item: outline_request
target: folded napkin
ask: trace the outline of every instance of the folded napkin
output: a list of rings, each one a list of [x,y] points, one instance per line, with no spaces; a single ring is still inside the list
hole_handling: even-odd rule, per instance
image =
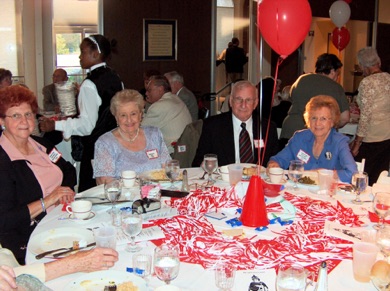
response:
[[[375,196],[375,193],[380,192],[389,192],[389,196],[390,194],[390,184],[382,184],[374,183],[372,187],[372,192]]]
[[[378,223],[379,222],[379,218],[377,214],[370,211],[368,211],[370,221],[374,223]],[[385,220],[385,223],[390,224],[390,220]]]

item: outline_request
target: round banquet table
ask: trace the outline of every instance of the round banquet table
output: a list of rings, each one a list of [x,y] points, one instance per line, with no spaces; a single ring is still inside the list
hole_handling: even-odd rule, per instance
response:
[[[31,237],[54,228],[69,227],[80,229],[86,229],[106,224],[111,220],[107,211],[111,204],[93,205],[94,218],[88,221],[73,221],[62,209],[62,205],[58,206],[45,217],[38,225]],[[206,269],[200,264],[181,261],[179,276],[170,283],[182,290],[219,290],[215,285],[213,269]],[[328,290],[341,290],[368,291],[377,289],[370,283],[358,283],[353,277],[350,245],[347,241],[348,248],[347,259],[342,259],[328,275]],[[285,186],[287,190],[281,191],[281,196],[267,200],[267,212],[269,203],[272,203],[272,199],[281,200],[285,194],[290,197],[296,196],[300,200],[307,196],[317,201],[326,201],[335,206],[338,200],[347,208],[352,208],[355,213],[360,214],[367,219],[367,211],[372,211],[372,203],[365,203],[359,206],[349,203],[354,195],[338,191],[334,199],[317,195],[311,190],[312,186],[299,185],[300,189],[296,191],[290,190],[292,184],[288,181]],[[237,271],[233,290],[248,290],[252,275],[256,275],[268,286],[269,290],[275,290],[275,268],[251,268]],[[278,224],[270,224],[268,229],[264,231],[257,231],[253,228],[247,227],[239,227],[252,242],[259,240],[272,240],[290,226],[282,226]],[[227,215],[226,219],[219,220],[211,218],[201,217],[213,225],[215,230],[219,232],[233,228],[225,221],[237,216],[236,209],[225,208],[220,210]],[[125,251],[125,244],[118,244],[119,260],[111,270],[126,271],[126,267],[132,267],[132,254]],[[85,273],[75,273],[45,283],[48,287],[54,290],[63,290],[65,286]],[[201,184],[205,181],[197,179],[204,173],[200,168],[189,168],[188,175],[190,184],[197,183]],[[152,255],[155,245],[152,241],[143,241],[138,243],[144,248],[138,253],[148,253]],[[153,290],[157,287],[165,284],[154,275],[147,280],[149,290]],[[240,198],[244,196],[249,183],[243,180],[236,186],[235,191]],[[102,187],[98,186],[77,195],[87,197],[103,193]],[[29,244],[26,259],[28,265],[37,262]],[[217,179],[216,186],[225,191],[233,191],[228,183]],[[363,200],[372,199],[372,195],[369,188],[362,196]],[[372,224],[369,220],[362,228],[369,230],[372,229]],[[168,207],[165,202],[171,198],[162,198],[163,207]],[[130,206],[131,202],[116,205],[120,207]],[[50,258],[43,258],[38,262],[49,262]],[[144,228],[148,227],[148,222],[144,220]],[[296,262],[301,263],[298,256]],[[199,219],[191,217],[192,221]],[[178,187],[182,182],[177,182]],[[139,193],[139,188],[134,191]],[[313,290],[314,286],[307,289]],[[318,254],[326,257],[326,254]]]

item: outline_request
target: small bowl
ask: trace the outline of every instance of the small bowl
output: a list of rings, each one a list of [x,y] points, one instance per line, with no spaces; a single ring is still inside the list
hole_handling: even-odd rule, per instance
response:
[[[278,184],[268,183],[262,179],[262,184],[263,188],[264,196],[269,197],[275,197],[280,195],[279,193],[283,188],[283,184]]]
[[[229,182],[229,175],[228,166],[222,166],[218,168],[218,172],[220,173],[221,177],[222,180],[228,182]]]

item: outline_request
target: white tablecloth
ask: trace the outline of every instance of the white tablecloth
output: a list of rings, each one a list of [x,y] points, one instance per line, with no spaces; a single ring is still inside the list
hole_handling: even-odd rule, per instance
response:
[[[89,221],[78,222],[67,219],[65,214],[59,206],[51,212],[39,223],[32,236],[52,228],[65,227],[85,228],[94,226],[108,222],[110,218],[106,211],[110,205],[93,205],[93,211],[97,215]],[[179,275],[171,284],[177,286],[182,290],[216,290],[213,271],[204,269],[199,265],[181,262]],[[328,290],[344,290],[365,291],[376,290],[374,286],[370,283],[360,283],[354,280],[352,270],[352,264],[351,260],[343,260],[329,275],[329,285]],[[270,270],[254,270],[238,271],[236,275],[234,291],[248,290],[250,281],[250,277],[255,274],[268,285],[270,291],[274,289],[275,273],[273,269]],[[127,267],[132,267],[131,259],[132,254],[125,251],[125,245],[120,245],[116,247],[119,254],[119,260],[112,269],[117,270],[125,271]],[[339,193],[335,196],[347,207],[353,207],[358,212],[364,212],[372,208],[371,203],[365,203],[361,206],[356,206],[349,202],[354,196],[343,193]],[[55,290],[62,290],[65,284],[84,274],[78,273],[69,275],[47,282],[47,286]],[[247,235],[252,233],[257,234],[259,238],[271,238],[276,235],[272,232],[282,226],[276,225],[270,225],[268,230],[260,234],[255,232],[250,228],[244,226],[244,230]],[[306,187],[301,186],[300,195],[309,195],[316,199],[321,199],[336,202],[327,197],[322,197],[313,193]],[[198,167],[194,169],[188,169],[190,183],[201,182],[193,179],[201,176],[202,172]],[[231,228],[225,222],[212,219],[209,219],[218,231]],[[148,285],[148,290],[154,290],[155,287],[165,285],[154,276],[150,278]],[[143,248],[142,253],[146,253],[153,254],[154,244],[150,242],[140,242]],[[26,259],[29,264],[36,262],[35,256],[28,250]],[[101,191],[97,188],[85,193],[81,193],[86,196]],[[229,187],[228,183],[220,181],[216,184],[221,187]],[[363,200],[371,198],[371,193],[361,195]],[[244,184],[238,187],[245,189],[247,182],[240,182]],[[365,228],[372,229],[372,227],[369,223]],[[46,262],[50,260],[45,258],[41,261]],[[121,207],[126,206],[126,204],[119,206]],[[308,288],[309,291],[314,288]]]

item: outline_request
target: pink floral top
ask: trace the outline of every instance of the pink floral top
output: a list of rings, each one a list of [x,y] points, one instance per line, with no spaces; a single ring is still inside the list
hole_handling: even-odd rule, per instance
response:
[[[360,117],[357,131],[357,135],[363,137],[363,142],[378,142],[390,139],[390,74],[383,72],[379,73],[373,74],[364,78],[360,83],[358,90],[357,102],[360,109]]]

